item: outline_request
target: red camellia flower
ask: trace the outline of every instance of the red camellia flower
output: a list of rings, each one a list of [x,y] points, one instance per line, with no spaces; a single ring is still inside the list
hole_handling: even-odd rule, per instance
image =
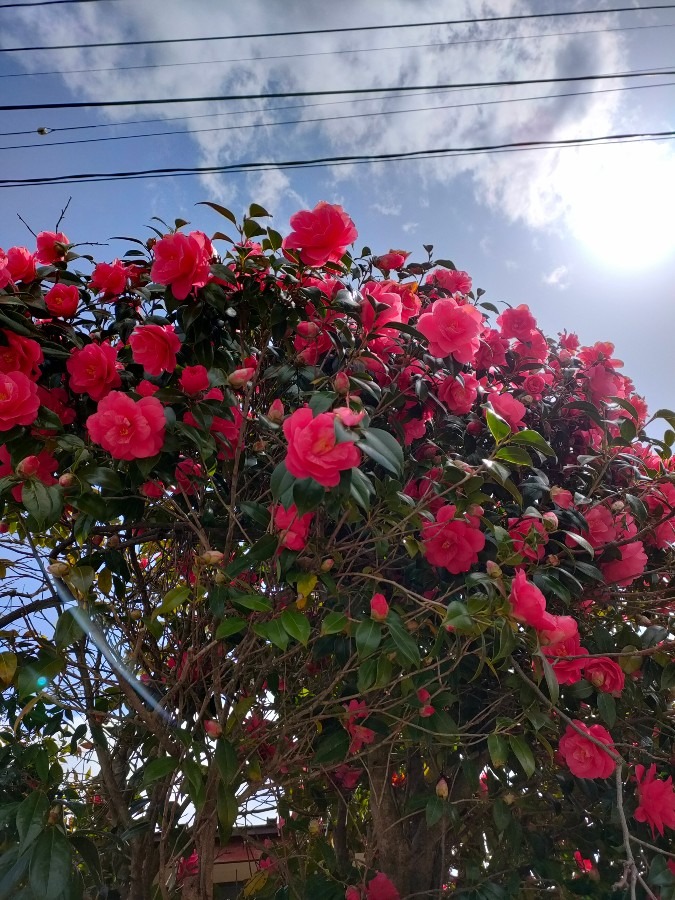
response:
[[[547,644],[542,647],[542,651],[550,662],[559,684],[574,684],[581,680],[582,674],[586,664],[587,649],[581,647],[578,631],[556,644]],[[568,660],[564,657],[573,657]]]
[[[369,882],[366,888],[366,900],[400,900],[400,894],[389,878],[383,872],[378,872],[374,878]]]
[[[492,393],[489,397],[490,402],[496,413],[507,422],[512,431],[517,431],[524,426],[523,417],[526,411],[525,405],[510,394],[508,393],[500,394]]]
[[[477,398],[479,383],[475,376],[469,373],[462,373],[461,380],[456,377],[448,377],[443,380],[438,389],[438,397],[447,407],[450,412],[456,415],[464,415],[470,412]]]
[[[176,354],[180,349],[181,343],[172,325],[147,324],[135,328],[129,338],[129,343],[131,347],[134,361],[143,366],[145,371],[152,376],[158,376],[165,372],[173,372],[176,367]]]
[[[457,293],[466,294],[470,292],[472,287],[472,280],[468,273],[464,271],[440,268],[426,277],[426,283],[436,286],[452,294]]]
[[[663,836],[665,827],[675,830],[675,793],[671,776],[666,780],[661,780],[656,777],[656,764],[652,764],[646,773],[643,765],[636,765],[635,771],[638,788],[638,796],[639,804],[634,814],[636,821],[649,823],[654,836],[657,831]]]
[[[551,622],[552,616],[546,612],[546,599],[537,586],[528,580],[523,570],[518,570],[513,579],[509,599],[511,605],[513,617],[519,622],[539,630],[547,627]]]
[[[57,233],[45,231],[37,234],[37,246],[36,259],[41,263],[45,265],[51,265],[57,262],[63,261],[65,257],[65,252],[64,247],[69,245],[70,241],[64,233]]]
[[[348,246],[356,240],[358,233],[353,221],[341,206],[322,201],[312,210],[303,210],[296,213],[290,218],[291,233],[283,239],[282,248],[298,250],[301,261],[310,266],[320,266],[329,261],[338,262],[344,254]]]
[[[376,621],[382,622],[386,620],[389,612],[389,605],[384,595],[380,593],[375,593],[371,599],[370,604],[370,611],[371,617]]]
[[[30,283],[36,279],[36,258],[26,247],[12,247],[7,252],[7,268],[13,282],[22,282],[26,284]]]
[[[10,373],[18,371],[33,381],[40,375],[40,366],[44,360],[42,348],[37,341],[9,331],[1,331],[0,335],[7,342],[5,346],[0,346],[0,372]]]
[[[325,487],[335,487],[339,483],[341,471],[357,467],[361,460],[361,453],[353,443],[349,442],[338,444],[335,433],[335,413],[330,412],[322,413],[315,417],[308,406],[297,410],[283,422],[283,430],[289,446],[286,461],[287,470],[295,477],[300,479],[310,477]]]
[[[100,401],[112,390],[122,385],[118,369],[122,367],[117,363],[117,349],[106,342],[99,344],[90,344],[80,350],[74,350],[71,357],[66,363],[66,367],[70,375],[70,388],[74,393],[87,394],[95,401]]]
[[[528,341],[532,332],[537,326],[536,320],[532,315],[527,305],[522,304],[515,308],[507,309],[497,318],[497,325],[500,326],[502,337],[507,338],[515,338],[521,341]]]
[[[0,449],[0,478],[16,474],[23,478],[34,477],[47,485],[56,484],[58,479],[53,474],[58,468],[58,463],[54,456],[44,449],[37,456],[33,455],[25,458],[18,464],[15,472],[8,449],[4,445]],[[12,495],[17,502],[21,502],[22,490],[22,485],[18,484],[12,490]]]
[[[578,636],[578,625],[575,619],[570,616],[559,616],[547,614],[547,620],[543,629],[539,630],[539,635],[540,643],[545,646],[554,646],[570,640],[575,640]]]
[[[445,568],[452,574],[458,574],[469,571],[472,565],[477,563],[479,554],[484,548],[486,540],[482,530],[462,519],[455,519],[456,506],[447,504],[440,508],[436,516],[436,522],[425,522],[422,527],[422,540],[427,560],[431,565]]]
[[[52,315],[65,318],[69,318],[75,315],[79,302],[79,293],[78,288],[74,285],[67,285],[58,283],[46,293],[44,298],[47,308]]]
[[[155,260],[151,270],[151,278],[158,283],[171,286],[172,293],[177,300],[184,300],[193,288],[203,287],[207,283],[210,273],[210,261],[215,254],[210,241],[202,232],[194,231],[186,235],[180,232],[166,236],[157,242],[154,247]]]
[[[190,395],[194,395],[209,389],[209,381],[207,369],[202,365],[184,367],[179,380],[179,385],[184,392]]]
[[[97,264],[93,271],[89,285],[92,291],[102,293],[109,296],[117,296],[121,294],[126,290],[128,274],[127,268],[119,259],[115,259],[112,263],[101,263]]]
[[[598,691],[612,694],[616,696],[620,695],[624,688],[625,678],[624,672],[618,664],[612,660],[606,657],[594,657],[584,664],[584,677],[594,685]]]
[[[391,250],[387,253],[373,258],[373,264],[379,269],[385,273],[391,270],[397,270],[403,267],[410,253],[410,252],[398,250]]]
[[[273,516],[274,526],[277,531],[281,532],[280,545],[294,551],[300,551],[305,547],[314,513],[310,512],[300,516],[294,503],[286,510],[280,505],[275,507]]]
[[[7,373],[0,372],[0,431],[7,431],[18,425],[31,425],[37,417],[40,404],[37,394],[37,386],[26,375],[19,371]]]
[[[644,550],[644,545],[639,540],[618,547],[620,558],[606,563],[601,563],[600,567],[607,583],[616,584],[620,586],[628,586],[640,575],[644,572],[647,564],[647,556]]]
[[[548,534],[542,521],[532,516],[526,516],[521,519],[508,519],[508,529],[514,552],[528,559],[535,561],[543,559],[545,552],[545,546],[548,541]]]
[[[473,362],[480,346],[480,335],[483,329],[483,315],[474,307],[467,304],[461,305],[451,298],[437,299],[427,312],[423,313],[418,320],[417,328],[429,341],[429,351],[433,356],[441,358],[451,355],[460,363],[465,364]]]
[[[8,255],[0,247],[0,291],[6,288],[13,282],[11,271],[10,273]]]
[[[588,739],[587,734],[607,746],[609,750],[614,751],[614,743],[611,735],[602,725],[594,724],[589,728],[582,722],[574,719],[574,725],[583,733],[581,734],[569,724],[559,743],[559,751],[570,771],[578,777],[590,779],[599,778],[607,778],[615,771],[616,763],[614,759],[598,745]]]
[[[112,391],[99,402],[97,412],[88,418],[86,424],[91,439],[110,453],[114,458],[129,460],[151,457],[160,452],[164,441],[165,421],[164,410],[160,401],[153,397],[146,397],[136,402],[127,395],[117,391]]]

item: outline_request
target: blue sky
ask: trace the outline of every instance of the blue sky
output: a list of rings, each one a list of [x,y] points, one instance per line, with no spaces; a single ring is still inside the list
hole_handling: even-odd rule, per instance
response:
[[[593,148],[535,151],[341,168],[2,189],[0,247],[32,244],[17,212],[37,231],[53,227],[69,196],[73,197],[62,228],[73,241],[106,242],[113,234],[144,236],[151,216],[189,219],[194,227],[213,233],[224,222],[196,202],[212,198],[239,212],[253,201],[269,206],[281,231],[294,211],[323,199],[342,203],[375,253],[401,247],[421,256],[423,243],[434,243],[437,253],[469,272],[491,301],[528,302],[546,331],[576,330],[584,342],[609,339],[652,408],[675,405],[675,393],[668,368],[675,312],[675,143],[646,142]],[[101,0],[90,3],[0,11],[0,47],[81,42],[83,50],[0,53],[0,94],[8,104],[184,96],[558,77],[674,67],[675,10],[297,37],[88,50],[87,43],[380,24],[630,5],[562,0],[350,0],[329,2],[250,0],[243,5],[216,0]],[[52,134],[0,137],[3,177],[9,178],[370,153],[673,129],[674,76],[459,91],[362,101],[346,97],[208,104],[197,103],[102,110],[26,111],[2,114],[0,132],[54,128]],[[175,130],[183,134],[49,146],[55,142]],[[94,250],[100,259],[111,259],[128,249],[115,241]],[[264,123],[321,117],[325,121],[273,126]],[[614,90],[659,82],[672,86]],[[28,74],[68,70],[86,70],[56,75]],[[30,148],[2,149],[14,144],[32,144]],[[578,96],[546,97],[573,91]]]

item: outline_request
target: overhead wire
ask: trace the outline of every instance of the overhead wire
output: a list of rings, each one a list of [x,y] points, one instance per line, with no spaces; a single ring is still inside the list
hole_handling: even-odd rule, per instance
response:
[[[587,96],[635,90],[675,86],[675,82],[671,82],[643,85],[637,85],[586,91],[575,91],[552,94],[513,98],[503,98],[485,101],[474,101],[456,104],[447,104],[391,110],[289,120],[259,122],[207,128],[184,129],[125,135],[115,135],[102,137],[15,145],[0,147],[0,151],[22,149],[44,149],[55,147],[94,143],[181,135],[190,136],[197,134],[256,128],[311,124],[365,118],[398,115],[429,111],[468,108],[523,102]],[[261,112],[258,110],[252,110],[248,112]]]
[[[631,13],[643,11],[674,9],[675,3],[669,4],[651,4],[640,6],[611,7],[606,9],[594,9],[540,13],[515,14],[503,16],[491,16],[418,22],[393,23],[364,26],[345,26],[334,28],[326,28],[238,34],[230,35],[210,35],[198,37],[127,40],[103,42],[93,42],[86,44],[41,45],[18,47],[4,47],[1,51],[6,53],[53,50],[80,50],[124,46],[140,46],[269,38],[338,33],[368,32],[384,30],[406,29],[428,27],[467,25],[491,22],[503,22],[591,15],[606,15],[616,13]]]
[[[344,95],[387,94],[401,94],[442,89],[459,89],[505,87],[539,84],[578,83],[589,81],[611,80],[628,77],[638,78],[662,75],[675,75],[675,68],[618,73],[599,73],[590,75],[562,76],[546,78],[497,80],[493,81],[438,84],[432,85],[398,85],[386,87],[348,88],[299,91],[282,91],[262,93],[213,95],[198,97],[190,97],[96,101],[69,101],[54,103],[30,104],[0,104],[0,111],[9,112],[60,109],[109,108],[136,106],[209,102],[227,102],[243,100],[256,100]]]
[[[608,28],[562,31],[488,38],[478,38],[418,44],[397,45],[384,47],[370,47],[299,53],[238,57],[227,59],[189,61],[110,66],[91,68],[56,70],[40,72],[20,72],[0,74],[0,79],[9,78],[61,76],[72,74],[84,74],[114,71],[125,71],[211,65],[221,65],[244,62],[251,62],[339,55],[377,52],[398,50],[440,48],[468,45],[532,39],[543,39],[552,37],[594,35],[601,33],[609,33],[675,27],[675,23],[623,26]]]
[[[18,8],[25,9],[33,7],[43,7],[61,5],[89,3],[116,2],[120,2],[120,0],[34,0],[34,2],[20,2],[0,3],[0,9]]]
[[[558,149],[639,141],[660,140],[672,140],[675,136],[675,130],[668,131],[623,133],[584,138],[556,139],[536,141],[527,141],[465,147],[452,147],[378,154],[365,154],[325,157],[303,160],[249,162],[215,166],[191,167],[171,167],[122,172],[102,173],[86,173],[18,179],[0,179],[0,188],[102,182],[143,179],[151,177],[160,178],[195,175],[266,171],[272,169],[300,169],[410,160],[473,155],[480,153],[488,153],[523,150]]]

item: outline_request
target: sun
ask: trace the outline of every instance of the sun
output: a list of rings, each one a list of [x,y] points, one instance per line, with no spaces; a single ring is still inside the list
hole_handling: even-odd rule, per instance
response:
[[[645,269],[675,258],[675,154],[666,146],[653,143],[632,143],[585,149],[580,155],[565,192],[568,203],[567,221],[573,234],[599,262],[620,269]]]

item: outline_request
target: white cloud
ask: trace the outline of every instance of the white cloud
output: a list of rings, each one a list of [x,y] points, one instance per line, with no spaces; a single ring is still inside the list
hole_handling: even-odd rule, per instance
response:
[[[411,221],[405,222],[402,226],[402,230],[407,234],[411,234],[415,232],[419,227],[419,223]]]
[[[245,4],[224,4],[218,0],[146,0],[126,6],[122,16],[114,3],[59,7],[57,12],[18,10],[3,34],[2,43],[61,43],[82,42],[84,50],[24,54],[17,62],[29,71],[115,67],[113,71],[64,74],[64,82],[77,99],[168,97],[337,89],[348,87],[410,85],[535,78],[626,69],[627,55],[622,35],[608,32],[576,37],[561,35],[478,45],[468,40],[561,31],[559,20],[473,26],[470,30],[450,26],[284,38],[88,49],[87,42],[234,34],[254,31],[341,27],[345,23],[382,24],[381,0],[348,0],[310,10],[305,0],[285,0],[283,18],[271,17],[265,0],[250,0]],[[105,110],[102,114],[117,122],[148,118],[197,117],[169,123],[171,128],[187,128],[197,150],[197,159],[176,158],[181,138],[125,142],[124,160],[160,166],[181,163],[215,166],[244,161],[281,160],[493,144],[544,138],[567,138],[611,131],[619,113],[619,93],[511,102],[518,98],[569,93],[569,85],[559,84],[401,95],[375,99],[343,96],[222,103],[219,116],[207,118],[215,104],[201,103]],[[363,191],[379,184],[386,199],[376,210],[383,215],[400,215],[391,185],[414,177],[420,199],[461,176],[470,179],[477,199],[510,219],[534,226],[549,226],[567,212],[566,188],[584,162],[583,150],[549,151],[476,155],[391,164],[348,166],[326,169],[327,195],[346,181]],[[387,0],[387,23],[506,14],[538,10],[537,0],[484,0],[479,9],[471,0]],[[287,213],[295,199],[296,174],[276,171],[243,178],[213,175],[202,178],[211,195],[231,203],[262,199]],[[390,50],[377,48],[443,43],[442,47]],[[140,69],[123,67],[170,62],[174,67]],[[580,16],[569,31],[595,26]],[[301,124],[276,125],[299,119]]]
[[[375,203],[371,204],[371,209],[383,216],[399,216],[402,211],[402,204],[390,201],[386,203]]]
[[[566,265],[559,265],[549,273],[544,275],[542,279],[544,284],[563,290],[569,286],[568,279],[569,271]]]

